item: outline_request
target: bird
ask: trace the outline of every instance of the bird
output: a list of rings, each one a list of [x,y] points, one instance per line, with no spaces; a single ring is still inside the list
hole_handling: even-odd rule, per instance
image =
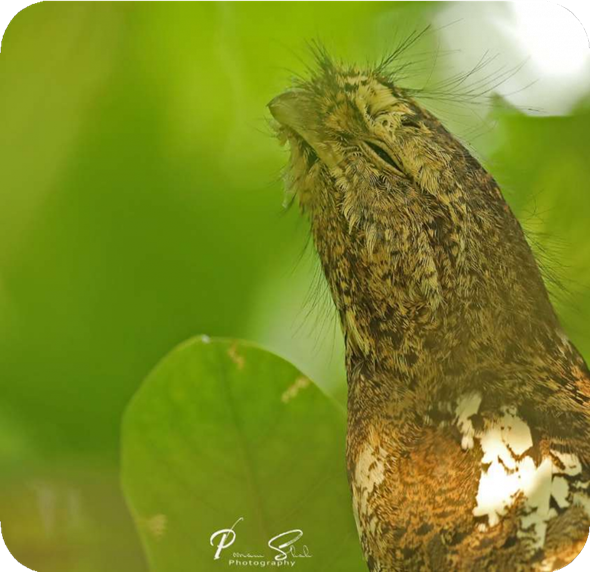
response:
[[[364,557],[370,572],[425,571],[551,571],[564,567],[581,552],[590,527],[590,373],[584,359],[567,336],[552,305],[543,276],[523,230],[492,175],[421,101],[417,93],[400,85],[390,62],[361,66],[334,60],[325,50],[319,50],[307,76],[293,81],[268,106],[278,140],[290,150],[284,177],[286,191],[296,198],[302,214],[309,219],[310,231],[343,332],[348,393],[347,408],[346,463],[353,512]]]

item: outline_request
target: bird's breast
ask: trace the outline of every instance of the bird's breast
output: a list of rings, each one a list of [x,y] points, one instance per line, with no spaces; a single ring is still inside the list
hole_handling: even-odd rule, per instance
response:
[[[585,540],[590,522],[589,469],[577,451],[566,451],[538,433],[516,406],[506,406],[491,414],[481,412],[482,396],[477,393],[469,393],[444,406],[450,415],[444,420],[425,419],[422,424],[400,419],[374,420],[361,431],[349,431],[348,455],[350,480],[356,521],[365,554],[372,570],[410,570],[424,565],[428,569],[468,569],[467,565],[524,566],[523,570],[551,570],[567,550],[573,550],[574,538]]]

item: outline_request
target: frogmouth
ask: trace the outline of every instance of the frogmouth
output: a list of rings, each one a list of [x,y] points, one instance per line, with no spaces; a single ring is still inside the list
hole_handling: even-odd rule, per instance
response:
[[[354,514],[365,559],[371,572],[416,571],[552,571],[572,561],[584,547],[590,523],[590,375],[585,361],[563,331],[522,228],[506,202],[495,180],[443,124],[381,67],[366,69],[343,66],[322,55],[314,72],[268,103],[280,140],[291,147],[285,183],[309,219],[315,245],[345,337],[348,386],[347,465]]]

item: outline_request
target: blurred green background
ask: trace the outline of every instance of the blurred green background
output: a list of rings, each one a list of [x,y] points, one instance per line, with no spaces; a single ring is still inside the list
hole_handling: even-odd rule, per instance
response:
[[[346,394],[340,333],[308,241],[307,224],[294,209],[282,209],[281,169],[288,156],[272,137],[266,105],[309,61],[306,43],[317,38],[344,60],[376,60],[411,30],[434,26],[407,55],[415,64],[405,84],[432,86],[482,59],[492,40],[472,32],[474,28],[499,18],[511,23],[509,7],[494,3],[356,2],[338,3],[41,3],[18,14],[4,35],[0,60],[0,384],[0,519],[9,549],[25,565],[44,572],[146,571],[147,567],[117,481],[121,413],[146,374],[176,344],[195,334],[251,339],[286,357],[344,404]],[[590,355],[587,323],[590,316],[590,242],[586,234],[590,217],[590,104],[584,66],[567,78],[545,77],[539,67],[517,68],[528,56],[521,46],[497,39],[507,66],[497,59],[456,87],[474,98],[425,96],[424,102],[478,155],[503,186],[507,198],[528,230],[548,275],[561,283],[551,288],[565,328],[586,356]],[[503,97],[475,97],[502,80]],[[542,93],[542,110],[526,105]]]

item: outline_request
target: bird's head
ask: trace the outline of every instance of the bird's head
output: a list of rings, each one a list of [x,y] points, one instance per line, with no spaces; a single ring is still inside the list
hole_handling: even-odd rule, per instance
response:
[[[436,119],[412,99],[407,91],[395,85],[383,68],[365,69],[340,67],[324,56],[309,81],[299,83],[270,102],[269,108],[278,125],[279,136],[291,146],[290,183],[293,192],[298,194],[301,205],[313,215],[314,201],[322,199],[317,195],[335,184],[342,193],[347,217],[353,225],[363,216],[361,204],[354,205],[355,197],[362,196],[363,201],[391,203],[399,215],[416,207],[416,202],[424,202],[424,195],[444,201],[446,172],[451,169],[456,145],[449,145],[452,139]]]

